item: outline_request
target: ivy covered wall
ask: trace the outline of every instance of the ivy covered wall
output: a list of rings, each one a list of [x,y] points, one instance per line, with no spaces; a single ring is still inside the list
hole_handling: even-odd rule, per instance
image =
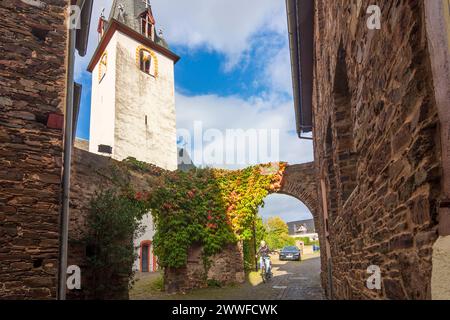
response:
[[[267,195],[280,189],[285,164],[261,165],[235,171],[204,169],[188,172],[168,172],[152,166],[132,160],[120,162],[75,149],[73,169],[71,211],[69,264],[76,264],[82,268],[82,289],[68,294],[73,298],[101,297],[106,298],[128,298],[127,281],[131,276],[118,265],[107,272],[101,268],[117,260],[127,264],[132,259],[124,250],[123,255],[113,257],[106,251],[122,246],[130,246],[133,232],[139,229],[139,216],[151,210],[156,228],[154,243],[158,262],[165,270],[167,288],[171,287],[175,290],[182,290],[205,285],[209,278],[224,282],[243,282],[244,261],[243,243],[253,238],[253,222],[257,216],[258,209]],[[115,235],[116,242],[104,240],[117,228],[112,225],[122,223],[133,224],[135,230],[129,230],[129,236],[119,232]],[[175,278],[191,279],[190,285],[176,283]],[[111,281],[108,287],[98,276],[109,274],[105,281]],[[108,214],[108,220],[98,216]],[[194,272],[189,267],[195,265]],[[185,276],[190,272],[190,278]]]

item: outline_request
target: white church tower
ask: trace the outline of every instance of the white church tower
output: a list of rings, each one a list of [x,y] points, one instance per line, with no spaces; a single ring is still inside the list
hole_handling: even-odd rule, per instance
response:
[[[92,91],[89,152],[110,156],[119,161],[129,157],[169,170],[177,170],[176,121],[174,87],[174,64],[180,59],[169,48],[162,36],[155,28],[155,22],[149,0],[114,0],[108,21],[102,16],[99,20],[98,30],[99,34],[99,43],[88,68],[92,75]]]

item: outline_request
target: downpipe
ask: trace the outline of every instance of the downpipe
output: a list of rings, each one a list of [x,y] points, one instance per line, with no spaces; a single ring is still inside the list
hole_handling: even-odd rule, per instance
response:
[[[57,300],[66,300],[66,293],[68,249],[69,208],[70,202],[70,183],[73,136],[73,111],[74,89],[74,55],[76,43],[76,28],[69,28],[68,33],[68,39],[67,78],[66,107],[64,138],[63,173],[62,198],[62,205],[60,221],[60,238],[58,291]]]

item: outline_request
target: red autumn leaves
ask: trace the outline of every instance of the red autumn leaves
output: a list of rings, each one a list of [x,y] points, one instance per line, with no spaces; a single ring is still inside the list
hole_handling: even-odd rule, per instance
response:
[[[148,200],[150,194],[148,193],[150,192],[136,192],[134,199],[138,201],[143,201]]]
[[[212,229],[216,229],[218,228],[218,224],[213,222],[215,220],[213,216],[212,217],[212,212],[210,209],[208,212],[208,216],[207,218],[209,222],[207,224],[207,228]]]

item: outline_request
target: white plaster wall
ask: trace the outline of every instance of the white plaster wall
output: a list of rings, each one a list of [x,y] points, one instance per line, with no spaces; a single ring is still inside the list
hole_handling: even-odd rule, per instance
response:
[[[140,256],[139,258],[140,250],[140,245],[142,241],[152,241],[153,237],[155,233],[154,225],[153,223],[151,214],[147,214],[143,219],[142,223],[145,227],[145,232],[138,238],[134,239],[134,242],[135,252],[138,256],[134,263],[133,268],[133,270],[138,271],[140,270]],[[153,264],[153,244],[152,244],[149,257],[150,259],[150,268],[152,268]]]
[[[116,92],[115,88],[116,78],[116,56],[117,32],[111,39],[105,51],[107,52],[107,70],[105,75],[101,82],[99,82],[99,62],[95,67],[92,73],[91,117],[90,124],[89,152],[98,154],[98,146],[101,144],[113,147],[114,152],[114,142],[115,102]]]
[[[450,300],[450,235],[445,237],[441,237],[438,239],[433,247],[432,270],[432,282],[431,286],[432,292],[432,300]]]
[[[168,170],[177,170],[176,122],[174,86],[174,64],[172,60],[155,51],[158,62],[158,75],[154,77],[141,71],[136,63],[136,50],[141,44],[118,31],[117,35],[116,60],[116,105],[114,133],[115,137],[113,153],[113,159],[122,160],[130,156],[142,161],[147,162]],[[147,114],[147,127],[144,121]]]

